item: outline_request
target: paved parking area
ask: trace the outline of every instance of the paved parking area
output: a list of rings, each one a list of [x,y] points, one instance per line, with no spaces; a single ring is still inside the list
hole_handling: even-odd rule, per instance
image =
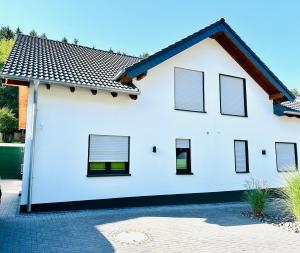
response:
[[[205,252],[273,252],[300,252],[300,235],[279,228],[268,224],[261,224],[240,215],[240,211],[248,208],[243,203],[227,204],[191,205],[114,209],[28,214],[21,214],[17,213],[18,199],[18,194],[20,182],[14,181],[2,181],[3,197],[0,207],[0,252],[8,253],[13,252],[103,252],[107,253],[114,252]]]

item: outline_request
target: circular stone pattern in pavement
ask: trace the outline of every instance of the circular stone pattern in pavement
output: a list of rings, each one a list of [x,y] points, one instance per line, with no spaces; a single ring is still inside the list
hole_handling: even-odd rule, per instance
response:
[[[116,240],[118,242],[128,244],[137,244],[142,243],[146,241],[150,240],[150,236],[147,234],[143,232],[137,231],[117,231],[119,232],[114,232],[112,235],[115,241]]]

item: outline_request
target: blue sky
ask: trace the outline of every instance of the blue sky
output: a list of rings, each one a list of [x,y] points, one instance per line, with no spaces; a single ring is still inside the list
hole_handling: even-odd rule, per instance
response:
[[[186,36],[224,17],[229,24],[246,42],[254,51],[289,88],[296,87],[300,90],[300,34],[299,30],[300,24],[300,1],[260,0],[243,1],[233,0],[211,0],[207,1],[193,0],[115,0],[88,0],[84,1],[54,0],[49,1],[33,0],[0,0],[1,11],[0,20],[0,26],[8,25],[15,29],[18,25],[25,34],[34,29],[40,34],[45,32],[50,39],[60,40],[65,35],[70,42],[75,38],[79,38],[79,44],[102,49],[110,49],[119,50],[128,54],[137,55],[144,52],[153,53]]]

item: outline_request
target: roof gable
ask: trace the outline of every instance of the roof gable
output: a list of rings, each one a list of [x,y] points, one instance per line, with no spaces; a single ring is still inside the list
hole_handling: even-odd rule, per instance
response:
[[[122,78],[129,80],[144,74],[150,69],[169,59],[177,54],[207,38],[213,38],[239,63],[266,92],[270,95],[270,99],[280,102],[294,99],[294,95],[289,90],[275,75],[231,28],[225,21],[223,18],[221,20],[171,45],[131,66],[125,68],[116,75],[115,80],[122,80]]]

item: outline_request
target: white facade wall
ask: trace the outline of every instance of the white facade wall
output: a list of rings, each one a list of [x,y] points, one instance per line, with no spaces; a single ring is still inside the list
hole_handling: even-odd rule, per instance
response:
[[[134,82],[142,92],[135,102],[126,95],[119,94],[115,99],[109,93],[101,92],[94,96],[88,89],[78,89],[72,94],[67,87],[53,86],[48,91],[43,84],[39,90],[36,155],[32,194],[33,204],[42,203],[138,196],[242,190],[246,179],[254,178],[267,180],[269,187],[280,187],[283,174],[276,171],[275,141],[296,142],[299,148],[300,120],[295,118],[279,117],[273,114],[273,106],[268,95],[231,57],[217,42],[210,38],[188,49],[150,70],[144,79]],[[87,177],[88,147],[88,134],[130,136],[130,176],[113,177]],[[180,67],[204,72],[205,100],[205,109],[208,113],[200,113],[174,110],[174,67]],[[220,115],[219,88],[219,73],[245,78],[246,82],[248,118]],[[191,138],[191,166],[193,175],[176,175],[175,138]],[[236,174],[234,160],[234,139],[248,140],[250,174]],[[28,160],[25,165],[23,191],[21,204],[26,204],[27,198]],[[28,114],[31,115],[32,88],[30,92]],[[157,153],[152,152],[152,146],[157,146]],[[265,155],[260,154],[263,149],[268,153]],[[28,126],[32,121],[28,117]]]

